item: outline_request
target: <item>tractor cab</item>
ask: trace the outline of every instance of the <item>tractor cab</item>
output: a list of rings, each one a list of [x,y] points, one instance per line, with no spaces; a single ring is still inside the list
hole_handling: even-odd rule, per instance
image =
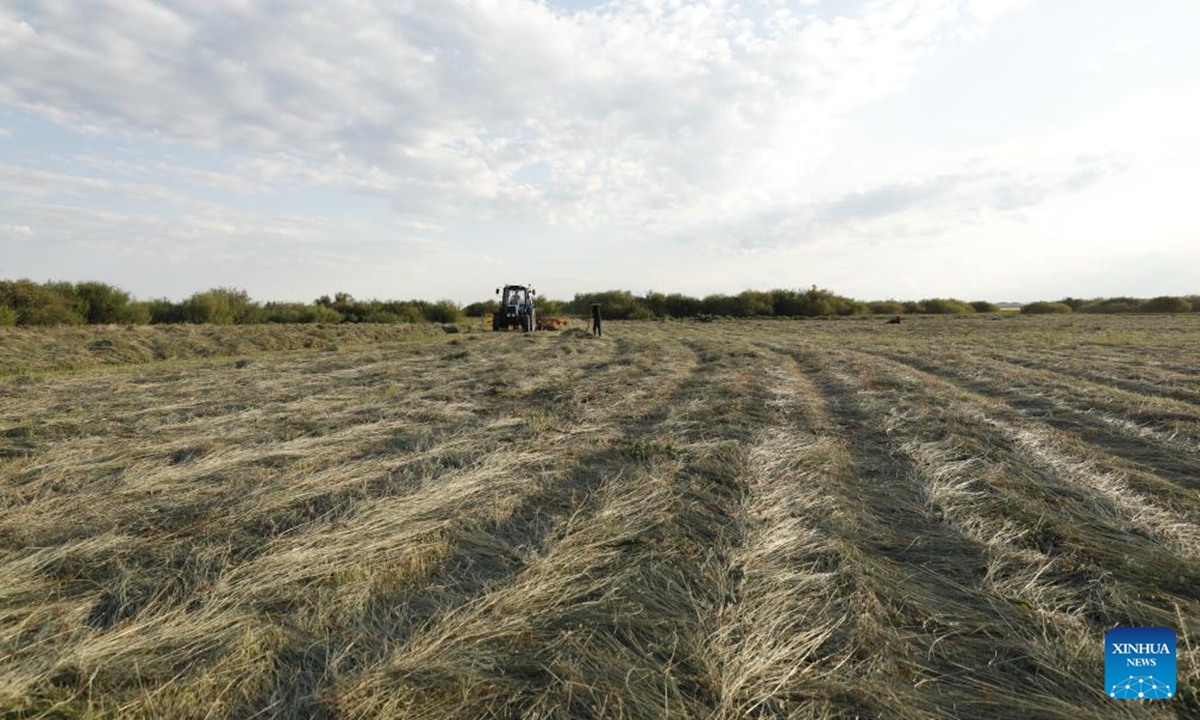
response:
[[[534,301],[537,291],[528,286],[514,285],[507,285],[502,288],[497,288],[496,294],[501,296],[499,311],[493,315],[493,330],[497,331],[505,329],[520,327],[523,331],[528,332],[536,328]]]

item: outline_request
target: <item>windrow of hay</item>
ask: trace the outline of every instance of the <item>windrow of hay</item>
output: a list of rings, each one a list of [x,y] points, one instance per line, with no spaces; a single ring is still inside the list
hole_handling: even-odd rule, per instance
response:
[[[306,350],[330,351],[441,336],[440,326],[429,324],[350,324],[298,326],[264,324],[244,326],[213,325],[103,326],[65,326],[50,328],[0,328],[0,376],[18,376],[49,371],[88,369],[155,362]]]
[[[1140,362],[1132,362],[1133,358],[1126,356],[1107,356],[1091,353],[1084,355],[1077,352],[1049,351],[1025,351],[1021,353],[994,350],[987,353],[989,357],[1011,364],[1054,374],[1062,378],[1061,383],[1082,380],[1106,389],[1115,388],[1145,397],[1164,397],[1200,405],[1200,390],[1196,383],[1199,378],[1193,373],[1189,374],[1166,368],[1148,358],[1139,358]]]
[[[1054,374],[967,355],[945,360],[889,354],[890,358],[937,376],[950,379],[973,392],[1002,400],[1025,415],[1072,433],[1110,453],[1166,471],[1177,482],[1195,489],[1200,473],[1200,408],[1189,403],[1160,396],[1150,397],[1075,379],[1065,382]]]
[[[734,718],[764,714],[799,715],[812,714],[839,691],[829,675],[854,658],[849,628],[857,586],[853,549],[827,528],[830,523],[849,522],[843,517],[853,513],[841,505],[843,499],[828,487],[843,468],[845,457],[839,442],[831,435],[818,435],[822,410],[794,376],[772,367],[763,379],[770,391],[774,422],[760,433],[748,457],[746,497],[740,512],[741,542],[731,553],[736,601],[724,610],[714,644],[722,674],[717,716]]]
[[[901,364],[887,369],[892,375],[904,378],[902,388],[909,404],[920,406],[915,400],[928,393],[929,386],[938,386],[951,393],[951,399],[926,403],[923,407],[938,407],[939,414],[945,415],[948,406],[968,409],[959,411],[960,419],[974,415],[976,423],[991,427],[994,442],[1002,443],[1020,456],[1021,465],[1043,472],[1040,479],[1044,487],[1060,479],[1067,485],[1086,487],[1092,491],[1098,505],[1088,514],[1121,518],[1138,529],[1142,535],[1158,539],[1181,560],[1200,556],[1200,508],[1189,494],[1161,481],[1154,487],[1154,498],[1136,490],[1119,470],[1100,468],[1107,458],[1094,448],[1077,447],[1068,434],[1047,428],[1044,423],[1016,417],[1005,405],[978,395],[964,399],[955,386],[928,375],[914,375],[911,369]],[[929,418],[919,418],[925,432],[936,429],[936,424]],[[1172,507],[1159,504],[1158,498],[1173,498]]]

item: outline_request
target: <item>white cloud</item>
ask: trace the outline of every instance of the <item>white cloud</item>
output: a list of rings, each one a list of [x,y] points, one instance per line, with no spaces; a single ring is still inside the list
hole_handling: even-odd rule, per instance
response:
[[[840,115],[904,87],[918,62],[966,15],[991,19],[1002,9],[995,1],[907,0],[873,4],[854,16],[814,20],[801,5],[780,4],[767,19],[727,2],[611,2],[588,12],[565,13],[529,0],[388,3],[342,1],[313,5],[179,2],[169,7],[111,0],[98,3],[26,3],[0,16],[0,98],[87,131],[148,136],[250,150],[243,169],[260,178],[336,186],[390,197],[405,206],[426,205],[446,216],[470,207],[505,213],[511,204],[567,227],[590,227],[610,222],[682,230],[701,208],[707,216],[752,211],[765,196],[805,192],[802,166],[829,149]],[[515,177],[530,166],[548,167],[548,183],[524,184]]]
[[[0,237],[4,237],[17,240],[27,240],[33,237],[34,233],[32,228],[27,225],[22,225],[8,224],[6,225],[0,225]]]
[[[181,205],[195,205],[202,204],[187,195],[160,184],[113,181],[109,179],[35,169],[14,165],[0,164],[0,189],[15,195],[42,197],[54,195],[63,196],[124,197],[145,200],[165,201]]]
[[[93,155],[81,155],[71,158],[81,165],[108,175],[154,182],[159,185],[167,184],[209,188],[250,195],[268,194],[273,192],[273,188],[266,184],[247,177],[241,172],[220,172],[187,167],[160,161],[138,162],[110,157],[100,157]]]

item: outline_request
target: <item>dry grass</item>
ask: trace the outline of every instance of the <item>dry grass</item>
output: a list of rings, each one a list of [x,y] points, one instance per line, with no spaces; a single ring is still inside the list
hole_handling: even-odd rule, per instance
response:
[[[282,325],[264,324],[250,326],[186,325],[29,328],[0,327],[0,378],[31,378],[50,372],[102,368],[132,364],[242,355],[252,356],[298,350],[321,350],[330,351],[426,338],[444,333],[440,326],[427,324],[358,325],[352,324],[322,325]],[[461,323],[460,332],[480,331],[480,322]]]
[[[435,328],[88,328],[5,334],[0,415],[0,717],[825,718],[1186,717],[1200,714],[1200,378],[1194,366],[1200,335],[1195,318],[923,318],[888,327],[874,320],[723,323],[614,323],[603,340],[582,333],[441,335]],[[1103,697],[1103,631],[1128,624],[1173,626],[1180,638],[1179,696],[1167,703],[1114,702]]]

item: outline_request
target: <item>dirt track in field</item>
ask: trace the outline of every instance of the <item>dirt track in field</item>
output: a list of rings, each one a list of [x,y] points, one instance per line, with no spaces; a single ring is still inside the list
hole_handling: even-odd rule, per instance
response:
[[[339,717],[1005,718],[1195,717],[1200,711],[1200,328],[1195,319],[1082,317],[830,322],[608,323],[605,339],[570,333],[479,333],[344,349],[264,353],[238,368],[233,357],[9,378],[0,385],[0,710],[10,717]],[[1116,625],[1169,626],[1179,635],[1179,695],[1169,702],[1116,702],[1103,697],[1103,632]]]

